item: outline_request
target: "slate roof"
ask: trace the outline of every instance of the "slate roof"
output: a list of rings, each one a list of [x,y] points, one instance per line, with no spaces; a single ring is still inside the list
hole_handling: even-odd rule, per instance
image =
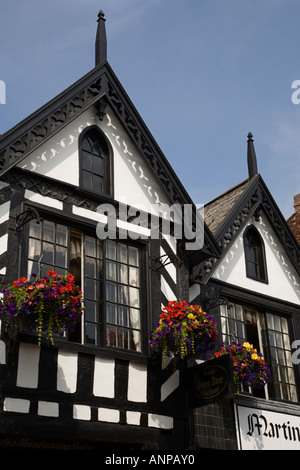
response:
[[[234,209],[237,202],[242,196],[249,185],[249,178],[219,196],[208,203],[204,207],[204,215],[205,221],[212,234],[216,236],[217,233],[222,224],[227,218],[233,208]]]

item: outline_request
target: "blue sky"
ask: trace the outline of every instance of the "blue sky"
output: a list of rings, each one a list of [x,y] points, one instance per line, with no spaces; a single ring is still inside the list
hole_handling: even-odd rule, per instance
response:
[[[247,178],[247,135],[250,130],[254,137],[259,170],[284,216],[293,214],[293,195],[300,193],[300,106],[292,103],[292,82],[300,79],[300,2],[295,0],[108,0],[11,0],[0,4],[0,79],[6,83],[6,104],[0,104],[0,133],[3,133],[62,91],[94,67],[94,46],[98,12],[101,8],[105,12],[108,41],[108,60],[154,137],[196,204],[206,203]]]

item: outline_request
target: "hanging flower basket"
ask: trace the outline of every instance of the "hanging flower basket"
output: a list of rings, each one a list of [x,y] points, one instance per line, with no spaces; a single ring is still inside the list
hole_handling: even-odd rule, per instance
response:
[[[235,387],[238,394],[241,389],[241,385],[255,389],[261,389],[270,381],[270,373],[269,368],[262,356],[253,346],[247,342],[241,344],[233,343],[227,347],[223,345],[221,350],[215,353],[215,357],[219,357],[226,354],[231,354],[233,361],[233,372]]]
[[[189,305],[184,301],[180,302],[170,301],[167,307],[163,307],[163,311],[160,315],[160,319],[155,328],[149,335],[150,337],[149,342],[151,347],[156,351],[162,352],[164,359],[168,356],[173,355],[178,358],[183,359],[191,357],[198,357],[202,354],[214,348],[217,336],[217,328],[216,321],[202,310],[200,306],[196,305],[195,306]]]
[[[42,333],[46,331],[46,337],[54,345],[53,336],[54,332],[62,335],[65,331],[73,332],[82,314],[84,308],[82,305],[82,293],[74,282],[74,277],[71,273],[63,276],[59,275],[54,271],[48,271],[47,276],[39,278],[33,274],[30,280],[22,277],[11,285],[2,287],[2,297],[0,300],[0,318],[4,326],[4,330],[12,335],[15,335],[25,329],[27,329],[38,332],[38,343],[40,346]]]

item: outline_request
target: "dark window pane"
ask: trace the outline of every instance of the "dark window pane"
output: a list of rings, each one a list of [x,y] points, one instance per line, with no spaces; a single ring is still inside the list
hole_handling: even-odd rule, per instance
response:
[[[29,236],[32,237],[41,239],[41,233],[42,223],[38,223],[34,221],[31,221],[30,224]]]
[[[123,263],[127,263],[127,246],[124,244],[122,244],[118,243],[117,247],[117,251],[118,261],[119,261]]]
[[[45,263],[50,264],[54,264],[54,245],[49,243],[44,242],[43,245],[43,255],[42,262]]]
[[[60,245],[67,246],[68,242],[68,231],[67,227],[59,224],[57,224],[56,229],[56,243]]]
[[[100,147],[99,141],[97,137],[98,136],[94,136],[92,147],[92,152],[94,155],[101,156],[102,154],[101,145]]]
[[[92,237],[86,236],[85,239],[85,254],[88,256],[96,257],[96,239]]]
[[[107,346],[117,347],[117,327],[109,325],[106,330],[107,338]]]
[[[110,323],[117,324],[117,309],[116,305],[107,303],[106,306],[106,319],[107,323]]]
[[[122,304],[126,304],[127,305],[129,300],[128,297],[128,287],[123,285],[118,285],[118,302]]]
[[[89,300],[86,300],[85,303],[85,313],[84,311],[85,319],[88,321],[93,322],[97,322],[98,320],[98,316],[97,303]]]
[[[118,282],[125,284],[129,283],[128,282],[128,269],[127,265],[118,263],[117,272],[118,270]]]
[[[110,280],[115,281],[117,280],[116,275],[116,263],[112,261],[106,261],[106,279]]]
[[[118,324],[127,327],[129,327],[129,310],[128,308],[123,306],[119,306],[118,309]]]
[[[107,282],[106,285],[106,296],[107,300],[111,302],[115,302],[117,301],[116,284],[109,282]]]
[[[93,299],[95,300],[99,300],[99,283],[97,280],[86,278],[85,287],[85,294],[87,298]]]
[[[92,161],[92,155],[88,153],[84,152],[82,152],[82,167],[83,169],[89,171],[87,172],[92,172],[93,168]]]
[[[103,159],[102,157],[98,157],[94,156],[93,159],[93,173],[97,174],[98,175],[102,175],[103,177]]]
[[[83,188],[91,190],[92,188],[92,174],[88,172],[84,171],[82,172],[83,180]]]
[[[96,325],[90,323],[86,323],[85,336],[86,343],[91,344],[96,344],[96,338],[97,340],[96,333]]]
[[[83,150],[87,152],[91,152],[92,150],[92,148],[89,140],[88,137],[85,137],[82,141],[81,147],[82,149]]]
[[[107,240],[106,243],[106,255],[108,259],[116,260],[116,242],[109,240]]]
[[[122,328],[119,328],[118,341],[118,347],[125,349],[129,349],[130,343],[130,330]]]
[[[56,265],[67,269],[67,248],[65,247],[60,246],[56,246]]]
[[[93,258],[86,256],[85,259],[85,272],[86,276],[93,277],[98,277],[97,268],[97,260]]]
[[[103,192],[103,178],[100,176],[93,174],[92,177],[92,189],[98,193]]]
[[[27,275],[29,279],[33,274],[39,275],[39,266],[37,262],[34,262],[29,260],[28,263],[28,270]]]
[[[44,220],[43,233],[43,239],[46,241],[53,242],[51,243],[55,242],[55,225],[53,222],[45,221]]]
[[[129,261],[128,259],[129,264],[135,266],[139,266],[139,255],[138,257],[139,252],[137,248],[133,247],[128,247],[128,253]]]

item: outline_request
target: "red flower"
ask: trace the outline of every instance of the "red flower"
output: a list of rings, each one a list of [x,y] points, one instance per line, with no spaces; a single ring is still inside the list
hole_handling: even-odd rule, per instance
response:
[[[47,271],[47,275],[50,276],[56,276],[57,274],[57,272],[55,271],[49,271],[51,270]]]
[[[19,283],[29,282],[26,280],[28,279],[24,277],[20,277],[19,280],[14,281],[13,284],[16,288],[17,287]]]

